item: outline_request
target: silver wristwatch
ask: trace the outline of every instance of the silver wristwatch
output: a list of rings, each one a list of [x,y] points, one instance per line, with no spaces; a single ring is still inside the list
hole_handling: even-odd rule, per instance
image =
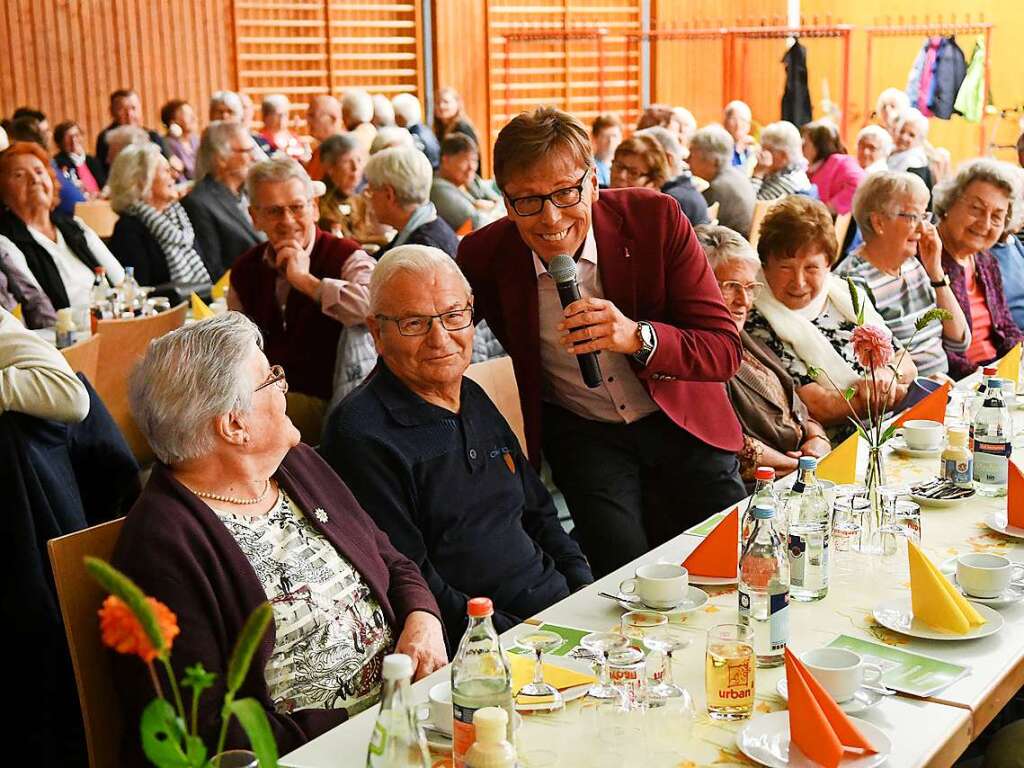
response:
[[[649,322],[643,321],[638,321],[637,334],[642,346],[632,354],[633,359],[643,366],[647,364],[649,359],[655,348],[657,341],[655,329]]]

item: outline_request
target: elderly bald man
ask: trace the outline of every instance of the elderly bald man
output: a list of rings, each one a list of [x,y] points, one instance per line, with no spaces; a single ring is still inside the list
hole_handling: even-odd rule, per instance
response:
[[[328,137],[341,133],[343,129],[341,103],[333,96],[326,94],[318,94],[311,99],[306,115],[308,131],[315,143],[310,158],[304,165],[311,178],[318,181],[324,179],[325,171],[320,160],[320,146]]]
[[[418,564],[440,607],[450,643],[459,639],[466,625],[466,604],[469,596],[484,595],[494,600],[496,629],[504,631],[592,581],[591,571],[578,546],[559,524],[553,501],[504,418],[477,384],[464,376],[474,346],[473,301],[469,285],[454,261],[438,248],[406,244],[391,250],[379,261],[370,283],[370,314],[366,319],[381,359],[371,375],[329,414],[320,451],[399,551]]]

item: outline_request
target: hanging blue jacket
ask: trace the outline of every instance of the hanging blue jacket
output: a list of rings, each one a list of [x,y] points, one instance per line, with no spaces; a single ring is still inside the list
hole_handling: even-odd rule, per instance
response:
[[[935,117],[948,120],[954,113],[954,101],[966,75],[966,59],[953,36],[940,40],[928,88],[928,107]],[[912,105],[916,105],[920,94],[922,76],[931,42],[930,37],[924,43],[916,58],[909,74],[906,92]]]

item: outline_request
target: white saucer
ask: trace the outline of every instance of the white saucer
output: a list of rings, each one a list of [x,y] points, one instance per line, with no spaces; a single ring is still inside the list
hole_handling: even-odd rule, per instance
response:
[[[798,747],[791,746],[789,727],[789,711],[781,711],[753,717],[737,734],[736,741],[739,748],[749,759],[771,768],[811,768],[818,765],[802,754]],[[869,755],[845,754],[840,764],[843,768],[873,768],[885,763],[892,750],[892,743],[887,734],[876,725],[858,718],[850,718],[852,722],[878,752]]]
[[[1002,627],[1004,622],[1002,615],[986,605],[976,605],[976,610],[986,620],[985,624],[971,629],[962,635],[936,630],[913,616],[910,595],[902,598],[884,601],[874,608],[873,615],[876,621],[887,629],[909,636],[922,639],[952,641],[970,640],[992,635]]]
[[[853,698],[837,704],[842,711],[847,714],[856,714],[871,709],[886,697],[882,694],[862,687],[855,693]],[[778,681],[776,688],[777,692],[784,700],[788,701],[788,680],[784,677]]]
[[[944,561],[939,565],[939,569],[957,588],[968,601],[988,606],[996,609],[1009,606],[1017,603],[1024,599],[1024,584],[1018,583],[1011,583],[1003,593],[993,598],[986,598],[970,595],[957,583],[956,575],[957,555]]]
[[[984,520],[985,525],[991,529],[1004,535],[1015,538],[1024,539],[1024,528],[1021,528],[1001,523],[995,513],[990,513]]]
[[[908,457],[917,458],[927,458],[939,456],[942,450],[941,446],[930,449],[915,449],[907,445],[903,437],[893,437],[887,442],[897,454]]]
[[[697,610],[705,605],[709,600],[708,594],[697,587],[690,585],[688,589],[687,597],[681,604],[671,608],[658,608],[646,605],[640,602],[629,602],[623,599],[618,600],[618,604],[623,608],[629,611],[636,610],[646,610],[669,615],[686,614]]]
[[[724,586],[733,585],[738,583],[738,575],[729,577],[701,576],[690,573],[687,579],[691,585],[708,586]]]
[[[584,683],[561,691],[563,703],[567,703],[586,696],[591,687],[593,687],[594,683]],[[515,712],[533,712],[549,711],[553,708],[550,703],[524,704],[517,703],[513,699]]]

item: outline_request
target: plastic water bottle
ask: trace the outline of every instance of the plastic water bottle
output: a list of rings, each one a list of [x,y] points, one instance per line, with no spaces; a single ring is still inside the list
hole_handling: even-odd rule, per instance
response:
[[[94,279],[90,297],[90,320],[91,330],[93,334],[97,333],[97,324],[99,320],[112,319],[113,313],[110,298],[110,287],[105,274],[105,268],[97,265],[94,269]]]
[[[751,532],[754,508],[759,505],[769,506],[776,512],[776,525],[780,532],[784,530],[784,526],[780,525],[781,519],[779,499],[774,487],[776,473],[772,467],[761,466],[755,470],[755,484],[751,498],[742,516],[740,528],[739,547],[742,555],[742,549],[748,540]]]
[[[391,654],[384,657],[382,672],[384,684],[380,710],[372,734],[366,762],[367,768],[430,768],[431,763],[425,737],[418,721],[410,689],[410,682],[413,671],[412,659],[404,654]]]
[[[474,716],[477,710],[487,707],[501,707],[508,715],[506,740],[512,743],[513,703],[510,666],[500,644],[499,638],[492,621],[493,605],[489,598],[470,598],[467,607],[469,625],[460,642],[452,667],[453,735],[453,759],[455,768],[463,768],[466,754],[475,740]]]
[[[790,569],[790,595],[793,600],[808,602],[823,599],[828,593],[831,513],[824,491],[816,476],[817,458],[804,456],[799,459],[797,479],[791,489],[786,495],[785,504],[788,533],[788,557]]]
[[[739,618],[740,623],[751,627],[754,633],[754,651],[758,667],[775,667],[784,663],[784,652],[788,638],[788,608],[790,592],[789,564],[783,536],[776,528],[774,508],[767,505],[757,505],[751,517],[752,532],[744,545],[741,558],[738,592]]]
[[[1008,465],[1012,449],[1013,423],[1011,415],[1004,401],[1002,391],[1003,381],[994,377],[989,380],[986,396],[972,426],[973,477],[976,490],[979,494],[987,496],[1003,496],[1007,494]]]
[[[134,267],[129,266],[125,268],[125,274],[123,282],[121,286],[121,291],[126,311],[131,311],[133,315],[137,315],[141,307],[141,303],[139,293],[139,285],[134,275]]]

